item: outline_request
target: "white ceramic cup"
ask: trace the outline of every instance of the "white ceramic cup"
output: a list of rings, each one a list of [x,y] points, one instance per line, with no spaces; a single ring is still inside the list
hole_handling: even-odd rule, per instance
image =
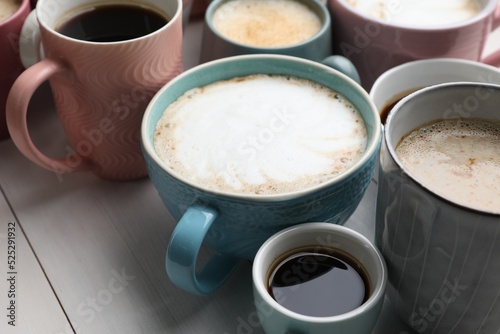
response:
[[[410,93],[429,86],[451,82],[469,82],[500,83],[500,70],[495,67],[474,61],[450,58],[439,58],[414,61],[397,66],[383,73],[375,82],[370,91],[370,96],[380,113],[389,105],[401,99]],[[383,121],[387,115],[381,115]]]
[[[383,302],[387,279],[385,262],[377,249],[367,238],[355,231],[344,226],[327,223],[306,223],[282,230],[271,237],[261,246],[254,260],[253,268],[254,301],[264,331],[269,334],[300,334],[304,333],[313,334],[335,334],[344,333],[367,334],[371,333],[380,313]],[[362,264],[368,273],[370,281],[370,295],[367,301],[357,308],[344,314],[326,317],[316,317],[303,315],[289,310],[277,302],[268,292],[268,273],[278,257],[302,246],[324,246],[339,249],[349,254]]]

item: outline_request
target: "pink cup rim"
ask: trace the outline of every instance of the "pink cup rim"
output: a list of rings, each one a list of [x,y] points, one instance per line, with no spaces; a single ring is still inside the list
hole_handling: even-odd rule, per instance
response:
[[[182,14],[183,6],[182,0],[175,0],[177,4],[177,7],[174,14],[169,19],[167,23],[162,27],[146,35],[139,37],[125,40],[121,41],[109,42],[99,42],[87,41],[73,38],[62,34],[57,31],[56,28],[48,24],[43,18],[43,11],[42,6],[38,5],[35,9],[37,16],[37,20],[42,27],[46,30],[57,36],[62,39],[76,43],[82,44],[90,44],[100,46],[113,44],[111,45],[132,43],[138,40],[149,38],[160,33],[166,29],[170,29],[173,24],[179,20],[179,16],[183,15]],[[142,3],[134,2],[130,3],[139,5]],[[88,2],[85,4],[93,4],[93,2]]]
[[[367,15],[356,10],[351,6],[344,1],[346,0],[328,0],[332,3],[336,3],[354,15],[367,21],[374,22],[381,26],[388,28],[393,28],[405,30],[429,32],[427,31],[440,31],[455,30],[455,29],[471,25],[483,20],[494,12],[497,5],[497,0],[487,0],[487,4],[479,11],[479,13],[468,19],[445,25],[431,26],[423,26],[390,22],[386,21]]]
[[[29,13],[30,9],[30,1],[28,0],[21,0],[20,6],[19,7],[16,12],[15,12],[11,15],[3,20],[0,20],[0,26],[8,25],[10,22],[18,20],[21,16],[25,16]]]

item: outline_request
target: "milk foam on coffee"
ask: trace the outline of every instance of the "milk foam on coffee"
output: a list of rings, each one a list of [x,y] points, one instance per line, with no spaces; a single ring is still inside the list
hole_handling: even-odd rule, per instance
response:
[[[462,205],[491,212],[500,212],[500,124],[478,119],[471,119],[465,120],[455,119],[439,121],[420,128],[403,138],[396,149],[397,156],[415,178],[430,189],[443,197]]]
[[[20,0],[0,0],[0,21],[1,21],[9,17],[17,11],[20,6]]]
[[[429,26],[436,26],[449,24],[459,22],[473,17],[482,9],[477,0],[343,0],[360,12],[366,15],[393,23],[406,25]]]
[[[263,47],[275,47],[295,44],[303,41],[315,35],[321,29],[322,23],[319,17],[305,5],[297,1],[289,0],[232,0],[221,5],[215,12],[212,19],[213,24],[217,31],[229,39],[247,45]]]
[[[335,178],[355,163],[365,150],[367,139],[365,124],[359,111],[344,97],[331,90],[304,79],[282,76],[252,75],[215,83],[188,91],[167,108],[157,124],[154,142],[155,149],[160,158],[176,173],[206,189],[246,194],[280,194],[311,187]]]

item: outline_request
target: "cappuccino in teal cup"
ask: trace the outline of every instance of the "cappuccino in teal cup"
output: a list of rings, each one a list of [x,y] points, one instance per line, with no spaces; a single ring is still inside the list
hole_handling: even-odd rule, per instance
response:
[[[358,206],[372,177],[381,141],[381,125],[377,110],[365,90],[347,76],[325,65],[299,58],[281,55],[246,55],[226,58],[200,65],[179,75],[157,93],[147,108],[142,125],[142,144],[150,177],[167,209],[178,222],[171,236],[166,255],[166,270],[173,283],[190,292],[203,295],[213,292],[228,278],[241,259],[252,260],[260,247],[270,236],[287,227],[310,221],[321,221],[343,225]],[[196,262],[202,243],[213,249],[211,257],[201,270],[196,270]]]

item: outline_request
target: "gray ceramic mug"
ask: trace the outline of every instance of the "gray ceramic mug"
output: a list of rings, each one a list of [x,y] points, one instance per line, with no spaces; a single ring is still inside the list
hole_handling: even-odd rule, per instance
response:
[[[423,89],[401,100],[390,113],[385,128],[385,137],[381,150],[376,220],[376,242],[386,260],[389,276],[387,295],[401,317],[418,333],[498,333],[500,326],[500,208],[480,210],[469,205],[460,204],[427,187],[406,168],[396,154],[395,148],[403,136],[422,125],[437,120],[452,118],[479,118],[498,123],[500,119],[498,108],[500,104],[500,85],[473,83],[446,83]],[[500,199],[493,196],[495,202],[499,204]]]
[[[298,43],[274,47],[261,47],[244,44],[235,41],[228,38],[222,34],[216,29],[212,20],[215,12],[223,5],[234,0],[213,0],[206,11],[202,42],[200,61],[203,63],[208,61],[231,56],[247,54],[278,54],[294,56],[316,61],[323,61],[332,55],[332,43],[331,20],[326,5],[317,0],[298,0],[299,3],[303,4],[319,18],[321,22],[321,27],[319,31],[311,37]],[[352,76],[336,66],[336,68],[349,75]],[[347,58],[341,57],[346,62]]]

